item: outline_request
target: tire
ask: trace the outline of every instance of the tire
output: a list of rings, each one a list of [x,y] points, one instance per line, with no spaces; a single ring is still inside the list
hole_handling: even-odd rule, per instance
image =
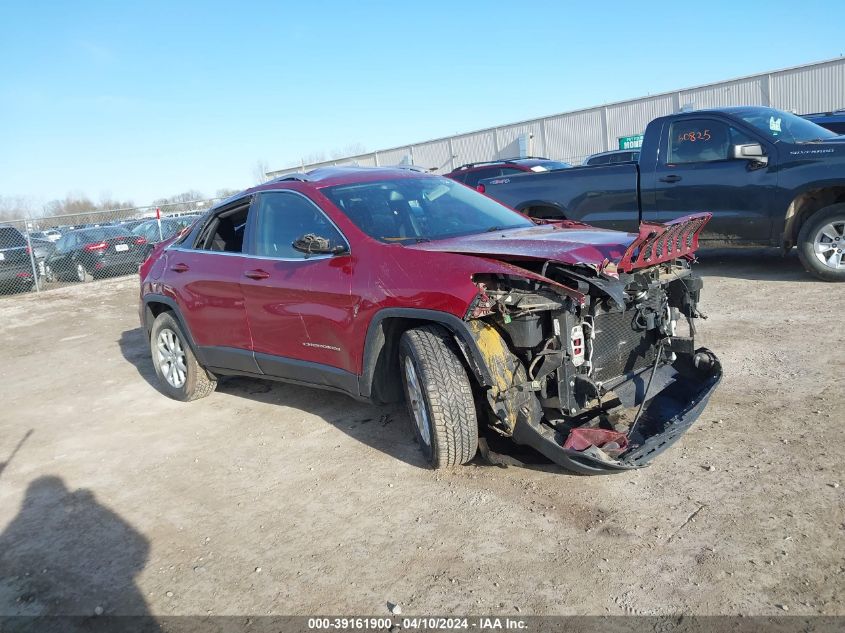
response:
[[[199,364],[180,324],[170,312],[163,312],[154,320],[150,338],[150,350],[156,374],[160,382],[162,391],[171,398],[185,402],[209,396],[215,389],[217,384]],[[182,362],[177,362],[180,355]]]
[[[89,282],[93,280],[93,276],[91,272],[89,272],[81,262],[77,262],[75,269],[76,277],[79,282]]]
[[[447,331],[435,324],[407,330],[400,339],[399,360],[406,399],[414,433],[424,455],[435,469],[467,463],[475,456],[478,446],[478,422],[471,384],[454,342]]]
[[[50,265],[45,263],[45,273],[44,278],[46,282],[51,283],[57,282],[58,278]]]
[[[547,220],[565,220],[566,218],[564,212],[553,207],[541,206],[537,206],[533,207],[529,207],[522,212],[532,218]]]
[[[816,212],[807,219],[801,228],[798,237],[798,255],[804,268],[814,276],[825,281],[838,282],[845,281],[845,202],[828,206]]]

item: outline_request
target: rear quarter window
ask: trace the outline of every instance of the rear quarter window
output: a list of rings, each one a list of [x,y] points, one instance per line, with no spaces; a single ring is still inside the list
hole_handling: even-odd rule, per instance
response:
[[[0,249],[5,248],[25,247],[27,244],[23,235],[16,229],[12,227],[0,227]]]

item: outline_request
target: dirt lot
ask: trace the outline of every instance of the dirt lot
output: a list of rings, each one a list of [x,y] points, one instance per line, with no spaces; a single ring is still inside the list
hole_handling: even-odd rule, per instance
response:
[[[478,463],[443,473],[426,469],[408,431],[404,409],[365,406],[342,395],[239,378],[226,381],[212,397],[185,405],[159,394],[137,317],[137,280],[131,277],[0,299],[0,614],[79,613],[226,614],[296,614],[329,613],[387,615],[387,601],[400,604],[404,614],[665,614],[669,613],[738,614],[845,614],[845,479],[839,447],[845,445],[845,336],[842,287],[810,280],[793,257],[784,261],[772,252],[705,253],[702,340],[722,357],[726,377],[703,417],[681,441],[646,470],[608,477],[576,477],[554,469],[497,468]]]

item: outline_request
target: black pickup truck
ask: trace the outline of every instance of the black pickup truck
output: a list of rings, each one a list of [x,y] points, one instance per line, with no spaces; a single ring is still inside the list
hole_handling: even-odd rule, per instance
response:
[[[786,251],[796,245],[804,267],[821,280],[845,281],[845,138],[796,115],[765,107],[734,107],[681,113],[655,119],[647,127],[638,163],[575,168],[481,180],[477,188],[493,198],[534,218],[567,219],[619,230],[635,231],[641,221],[665,222],[694,212],[707,211],[714,215],[701,237],[703,245],[777,245]]]

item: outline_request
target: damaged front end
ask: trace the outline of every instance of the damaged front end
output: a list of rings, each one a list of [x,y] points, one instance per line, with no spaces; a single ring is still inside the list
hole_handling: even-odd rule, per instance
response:
[[[486,394],[490,410],[489,428],[519,444],[529,445],[559,465],[583,474],[599,474],[641,467],[677,440],[699,416],[721,377],[721,364],[711,351],[695,347],[695,320],[702,316],[697,307],[703,282],[691,271],[691,254],[697,245],[697,236],[709,216],[701,215],[666,225],[647,225],[622,258],[599,267],[575,266],[548,261],[519,264],[527,274],[478,274],[473,279],[479,291],[465,318],[491,378]]]

